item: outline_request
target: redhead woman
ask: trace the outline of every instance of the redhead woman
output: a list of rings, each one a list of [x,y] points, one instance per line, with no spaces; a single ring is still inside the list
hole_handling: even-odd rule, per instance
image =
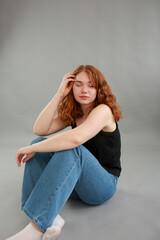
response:
[[[90,65],[81,65],[72,72],[65,74],[61,84],[56,94],[40,114],[35,122],[33,131],[38,137],[32,141],[30,145],[19,149],[16,155],[16,161],[19,168],[22,162],[25,163],[24,177],[23,180],[21,206],[25,214],[30,218],[31,222],[22,231],[11,237],[7,240],[54,240],[58,237],[65,222],[59,214],[69,197],[77,199],[89,205],[97,205],[102,204],[112,198],[116,191],[117,182],[121,172],[121,164],[120,160],[121,150],[121,140],[118,122],[122,117],[121,110],[116,101],[116,97],[113,94],[103,74],[96,68]],[[71,125],[70,130],[63,131],[48,138],[44,137],[59,131]]]

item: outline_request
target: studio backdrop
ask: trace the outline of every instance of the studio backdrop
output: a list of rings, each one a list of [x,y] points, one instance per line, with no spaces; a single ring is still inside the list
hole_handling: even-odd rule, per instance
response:
[[[3,138],[10,136],[14,137],[20,135],[31,134],[34,123],[39,113],[47,104],[55,94],[60,84],[65,73],[73,71],[79,64],[90,64],[95,66],[103,73],[117,98],[118,104],[122,107],[123,113],[123,119],[120,123],[123,134],[137,134],[141,131],[156,135],[159,131],[160,113],[159,109],[160,97],[160,72],[159,68],[160,58],[160,52],[159,48],[160,38],[160,1],[156,0],[69,0],[26,0],[0,0],[0,7],[0,116],[0,131]]]

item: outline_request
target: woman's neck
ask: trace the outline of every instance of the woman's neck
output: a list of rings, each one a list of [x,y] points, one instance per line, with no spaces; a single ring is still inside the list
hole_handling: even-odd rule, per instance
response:
[[[89,106],[83,105],[81,105],[82,112],[83,114],[82,118],[85,119],[86,119],[89,113]]]

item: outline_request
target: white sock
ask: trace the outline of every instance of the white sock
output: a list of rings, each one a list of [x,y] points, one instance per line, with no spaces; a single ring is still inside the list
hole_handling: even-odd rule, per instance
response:
[[[47,229],[45,233],[44,232],[42,240],[54,240],[60,235],[61,231],[61,227],[57,225],[55,226],[52,225],[51,227]]]
[[[63,225],[64,227],[65,221],[60,215],[57,215],[53,222],[52,226],[56,226],[57,225],[61,227],[62,229]]]
[[[29,224],[21,231],[15,235],[5,240],[42,240],[43,233],[34,228],[31,223]]]
[[[64,226],[65,222],[63,218],[59,215],[57,215],[53,222],[52,226],[46,230],[46,231],[43,236],[42,240],[54,240],[59,236],[61,232],[61,228]]]

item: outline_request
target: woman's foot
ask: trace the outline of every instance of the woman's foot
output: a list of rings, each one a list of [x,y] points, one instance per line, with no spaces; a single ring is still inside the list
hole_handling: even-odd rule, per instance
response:
[[[35,240],[41,240],[43,236],[43,232],[42,232],[38,230],[30,223],[31,224],[29,224],[21,231],[15,235],[7,239],[8,240],[32,240],[30,239]]]
[[[47,229],[43,236],[42,240],[54,240],[60,235],[61,231],[61,227],[57,225],[58,226],[54,226],[52,225],[51,227]]]
[[[58,225],[59,226],[62,228],[64,226],[65,222],[65,220],[59,215],[57,215],[53,222],[52,226]]]
[[[54,240],[59,236],[61,232],[61,228],[64,226],[65,222],[65,220],[59,215],[58,214],[56,218],[55,218],[51,227],[47,229],[43,236],[42,240]]]

